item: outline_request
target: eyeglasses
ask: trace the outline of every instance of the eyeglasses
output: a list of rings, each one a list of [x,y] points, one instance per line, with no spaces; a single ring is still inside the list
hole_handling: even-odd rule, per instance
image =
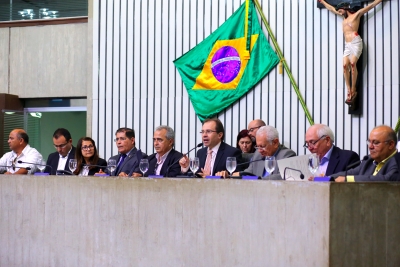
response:
[[[250,133],[259,128],[263,126],[258,126],[256,127],[255,127],[248,129],[249,134]]]
[[[90,146],[84,146],[80,149],[85,150],[90,150],[94,148],[94,146],[92,145],[88,145]]]
[[[120,138],[116,138],[115,137],[114,142],[123,141],[127,140],[127,137],[118,137]]]
[[[255,146],[254,148],[261,151],[265,151],[266,150],[266,146]]]
[[[372,143],[372,146],[376,147],[377,146],[378,146],[382,143],[387,143],[391,141],[391,140],[382,141],[381,143],[381,141],[373,140],[372,141],[368,139],[367,141],[366,139],[366,143],[369,147]]]
[[[314,147],[318,141],[319,142],[322,138],[326,137],[326,135],[322,135],[324,136],[321,136],[318,140],[314,141],[305,142],[303,146],[305,148],[310,148],[308,147],[312,146]]]
[[[201,133],[199,134],[211,134],[213,132],[218,132],[214,130],[203,130],[199,132]]]
[[[59,145],[55,145],[53,146],[57,149],[60,148],[61,149],[65,148],[68,144],[69,143],[64,143],[66,144]]]

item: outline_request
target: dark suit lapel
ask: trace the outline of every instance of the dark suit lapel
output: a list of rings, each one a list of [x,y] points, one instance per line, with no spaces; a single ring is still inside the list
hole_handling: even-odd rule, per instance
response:
[[[338,165],[340,161],[339,152],[338,154],[338,149],[337,147],[333,147],[333,148],[330,159],[329,160],[328,166],[326,170],[326,173],[335,173],[334,170],[335,170],[337,165]]]
[[[219,163],[223,157],[225,148],[225,145],[222,141],[221,144],[219,148],[214,162],[213,171],[212,173],[214,174],[216,173],[216,169]]]
[[[167,169],[173,162],[174,155],[175,151],[176,150],[172,149],[165,160],[160,171],[160,175],[161,174],[165,173]]]

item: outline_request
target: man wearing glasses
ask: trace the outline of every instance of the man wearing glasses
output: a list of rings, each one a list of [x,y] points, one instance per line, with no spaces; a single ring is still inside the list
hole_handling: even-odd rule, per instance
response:
[[[371,181],[400,181],[399,171],[399,167],[396,160],[398,156],[396,148],[397,140],[396,132],[388,126],[383,125],[374,128],[371,132],[367,141],[368,148],[370,152],[369,158],[365,160],[356,168],[348,170],[347,173],[342,172],[332,175],[331,177],[335,178],[335,182],[348,182]]]
[[[359,162],[360,158],[358,154],[352,151],[347,150],[343,150],[338,147],[334,145],[334,136],[333,132],[327,125],[321,124],[315,124],[308,128],[305,137],[305,143],[303,147],[308,149],[311,153],[315,153],[319,158],[320,165],[316,176],[326,176],[346,170],[347,166],[353,163]]]
[[[29,142],[29,138],[26,132],[22,129],[15,129],[9,134],[8,143],[11,151],[4,154],[0,161],[0,173],[11,174],[31,174],[35,173],[36,169],[35,165],[28,163],[36,163],[42,160],[42,155],[34,148],[30,147]],[[18,163],[18,161],[22,161],[24,163]]]
[[[147,155],[143,153],[135,147],[135,133],[133,129],[128,128],[124,127],[125,128],[120,128],[116,131],[114,140],[118,149],[119,154],[114,156],[110,157],[110,159],[115,159],[117,164],[116,169],[109,175],[116,176],[129,176],[138,177],[142,176],[139,167],[140,160],[143,158],[147,158]]]
[[[278,180],[282,179],[278,168],[275,168],[272,174],[267,174],[265,168],[265,163],[262,159],[268,156],[274,156],[276,160],[297,156],[295,152],[281,144],[279,140],[279,134],[276,128],[269,126],[263,126],[258,129],[256,136],[256,148],[259,153],[254,155],[252,159],[255,162],[250,163],[249,167],[243,171],[262,177],[269,175],[270,180]]]
[[[252,121],[248,124],[248,132],[252,139],[253,143],[255,143],[256,139],[256,135],[259,128],[263,126],[266,126],[266,124],[263,120],[259,119],[256,119]]]
[[[68,163],[70,159],[75,159],[75,148],[72,144],[72,138],[70,133],[67,129],[63,128],[58,128],[53,135],[53,142],[56,152],[52,153],[48,156],[47,162],[46,164],[50,166],[46,166],[45,173],[49,173],[52,175],[56,175],[58,170],[69,172],[69,168]]]
[[[207,176],[215,175],[219,172],[226,171],[226,161],[227,157],[236,157],[237,164],[242,162],[241,152],[242,151],[223,142],[224,136],[224,128],[222,122],[216,118],[212,119],[206,119],[203,123],[201,134],[203,143],[206,147],[201,149],[197,152],[197,156],[199,159],[199,170],[197,174],[204,178]],[[179,162],[183,174],[189,170],[189,158],[185,155]],[[241,165],[236,168],[242,170]]]

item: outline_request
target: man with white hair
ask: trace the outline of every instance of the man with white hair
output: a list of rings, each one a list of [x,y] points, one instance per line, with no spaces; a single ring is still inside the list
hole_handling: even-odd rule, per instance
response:
[[[297,156],[295,152],[281,144],[279,140],[279,134],[276,128],[268,125],[259,128],[256,135],[256,148],[259,154],[255,154],[249,166],[244,172],[248,172],[258,176],[262,177],[266,176],[265,163],[261,160],[268,156],[274,156],[276,160]],[[275,168],[272,174],[269,174],[269,179],[274,180],[278,180],[282,179],[278,168]]]
[[[358,154],[352,151],[348,150],[343,150],[334,145],[334,136],[333,132],[327,125],[321,124],[315,124],[308,128],[305,137],[305,143],[303,147],[308,149],[312,153],[314,153],[318,155],[320,163],[319,169],[315,176],[330,176],[330,175],[338,172],[345,171],[348,166],[353,163],[361,161]]]

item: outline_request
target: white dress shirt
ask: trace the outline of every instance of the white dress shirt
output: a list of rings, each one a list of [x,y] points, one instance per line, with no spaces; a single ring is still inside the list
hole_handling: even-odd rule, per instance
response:
[[[33,148],[28,144],[23,150],[19,156],[13,151],[5,153],[0,160],[0,172],[9,171],[7,172],[13,173],[17,172],[21,167],[25,168],[29,167],[28,174],[32,174],[36,172],[37,166],[32,164],[24,163],[18,163],[18,161],[33,163],[41,163],[38,161],[42,160],[42,155],[34,148]],[[9,167],[3,167],[7,165]]]

